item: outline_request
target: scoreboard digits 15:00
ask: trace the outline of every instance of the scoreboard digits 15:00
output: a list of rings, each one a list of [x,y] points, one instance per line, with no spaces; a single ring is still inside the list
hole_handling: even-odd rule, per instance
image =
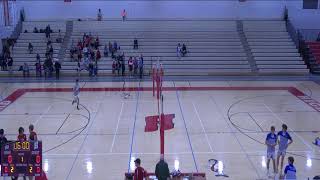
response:
[[[42,141],[35,141],[31,142],[27,141],[16,141],[14,142],[10,142],[2,146],[1,151],[1,175],[4,176],[40,176],[42,171]]]

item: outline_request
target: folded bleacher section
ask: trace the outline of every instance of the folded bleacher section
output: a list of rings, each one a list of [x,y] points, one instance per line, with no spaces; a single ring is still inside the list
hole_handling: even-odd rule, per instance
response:
[[[256,62],[259,73],[265,73],[276,74],[280,73],[289,74],[307,74],[309,71],[298,51],[294,43],[290,37],[286,29],[285,21],[244,21],[243,24],[244,31],[254,59]]]

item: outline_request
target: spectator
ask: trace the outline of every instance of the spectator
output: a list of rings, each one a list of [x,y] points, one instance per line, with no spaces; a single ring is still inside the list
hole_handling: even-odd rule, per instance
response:
[[[49,39],[51,38],[50,33],[51,35],[52,29],[51,31],[50,25],[47,25],[46,29],[45,30],[46,38]]]
[[[138,49],[138,41],[135,37],[134,42],[134,47],[132,48],[137,49]]]
[[[320,146],[320,137],[317,137],[313,143],[314,145],[319,146]]]
[[[7,59],[3,56],[5,55],[2,55],[0,61],[1,69],[2,71],[6,71],[7,69]]]
[[[98,49],[100,45],[100,41],[98,36],[97,35],[94,45],[95,49]]]
[[[40,57],[39,53],[37,53],[36,58],[37,61],[40,61]]]
[[[56,79],[59,79],[60,77],[60,73],[61,65],[59,61],[58,60],[54,62],[56,63],[54,64],[55,68],[56,75]]]
[[[30,75],[29,71],[29,67],[27,63],[24,63],[23,68],[23,77],[29,77]]]
[[[139,60],[139,74],[141,80],[143,76],[143,70],[144,60],[142,55],[141,53]]]
[[[45,78],[52,77],[53,65],[53,63],[51,59],[49,58],[48,60],[47,58],[44,64]]]
[[[90,77],[93,76],[93,71],[94,67],[92,61],[90,61],[88,66],[89,74]]]
[[[47,47],[49,47],[52,43],[52,42],[49,38],[47,41]]]
[[[78,56],[78,61],[79,63],[82,59],[82,53],[83,52],[79,51]]]
[[[144,168],[141,167],[141,160],[138,158],[134,161],[135,163],[136,168],[134,174],[134,178],[132,179],[137,180],[145,180],[143,179],[147,177],[147,173],[144,169]]]
[[[98,9],[97,20],[100,21],[102,20],[102,14],[101,9]]]
[[[181,45],[182,44],[178,43],[177,50],[177,57],[180,58],[181,56]]]
[[[7,60],[7,67],[8,65],[9,74],[12,74],[13,68],[12,69],[13,65],[13,59],[10,55]]]
[[[0,150],[7,142],[7,140],[4,134],[4,130],[2,129],[0,129]],[[0,162],[2,162],[1,159],[1,155],[0,158]]]
[[[121,60],[116,61],[116,65],[117,75],[120,76],[120,72],[122,68],[121,61],[122,58],[119,59]]]
[[[19,133],[17,137],[17,141],[21,141],[19,142],[23,141],[27,141],[27,138],[25,134],[24,133],[24,128],[23,127],[19,127],[18,132]]]
[[[30,42],[28,45],[28,50],[30,55],[33,51],[33,46]]]
[[[108,48],[107,44],[105,44],[104,49],[104,57],[108,57]]]
[[[39,33],[38,29],[35,27],[34,28],[33,33]]]
[[[51,45],[49,49],[49,53],[52,59],[53,55],[53,46]]]
[[[85,57],[88,57],[88,52],[89,54],[88,47],[89,46],[85,46],[83,49],[83,53]]]
[[[37,135],[37,134],[34,130],[34,125],[30,124],[29,127],[29,134],[30,132],[29,137],[29,141],[37,141],[38,140]]]
[[[98,74],[98,65],[97,61],[95,61],[93,69],[93,76],[97,76]]]
[[[125,9],[124,8],[121,14],[123,22],[124,21],[127,19],[127,13]]]
[[[131,56],[128,61],[128,63],[129,75],[132,76],[133,65],[133,61]]]
[[[115,71],[117,70],[117,62],[118,61],[114,60],[112,62],[112,74],[115,75]]]
[[[319,33],[316,41],[320,42],[320,31]]]
[[[117,52],[118,48],[118,45],[116,41],[114,41],[113,46],[114,52]]]
[[[99,48],[96,53],[96,59],[98,62],[101,58],[101,54]]]
[[[134,57],[133,62],[134,75],[136,76],[137,74],[138,66],[138,62],[137,57]]]
[[[181,49],[182,56],[185,56],[187,53],[187,49],[185,44],[182,45],[182,51]]]
[[[125,76],[125,62],[124,55],[121,59],[121,64],[122,76]]]
[[[40,60],[41,59],[37,60],[37,62],[35,64],[36,73],[36,77],[42,77],[41,63]]]
[[[58,36],[56,40],[57,43],[62,43],[62,39],[61,30],[59,28],[58,35]]]
[[[113,47],[111,42],[109,41],[108,45],[109,49],[109,53],[111,53],[111,57],[113,58]]]
[[[164,160],[164,158],[162,154],[160,160],[157,164],[155,170],[155,174],[158,180],[167,180],[170,176],[168,165]]]

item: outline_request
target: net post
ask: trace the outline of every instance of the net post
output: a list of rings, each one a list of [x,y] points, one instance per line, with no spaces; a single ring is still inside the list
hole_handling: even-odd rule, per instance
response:
[[[164,115],[163,100],[163,96],[161,96],[161,114],[159,118],[160,118],[160,153],[163,158],[164,156],[164,147],[165,141],[164,122]]]

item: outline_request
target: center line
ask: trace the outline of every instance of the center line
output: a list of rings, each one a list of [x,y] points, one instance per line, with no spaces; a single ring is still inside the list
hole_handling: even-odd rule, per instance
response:
[[[202,121],[199,114],[197,109],[194,103],[195,102],[192,102],[194,109],[198,119],[199,119],[201,126],[206,138],[208,144],[211,152],[213,152],[212,146],[211,145],[207,134]]]
[[[112,153],[115,141],[118,131],[119,124],[121,119],[122,114],[124,105],[124,101],[123,103],[122,101],[121,108],[118,118],[116,129],[113,139],[112,144],[110,149],[110,153]]]

